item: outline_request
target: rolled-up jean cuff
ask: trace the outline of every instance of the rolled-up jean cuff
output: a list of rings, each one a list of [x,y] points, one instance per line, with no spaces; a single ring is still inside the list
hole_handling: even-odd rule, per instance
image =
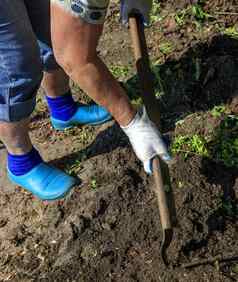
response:
[[[35,96],[28,100],[23,102],[15,103],[14,105],[4,104],[0,104],[0,121],[11,122],[16,122],[25,119],[31,115],[36,105],[36,95],[33,95]]]
[[[55,71],[61,68],[56,61],[52,48],[49,44],[43,43],[42,41],[38,40],[38,44],[40,48],[41,55],[41,59],[43,64],[43,70],[46,72],[50,73]]]

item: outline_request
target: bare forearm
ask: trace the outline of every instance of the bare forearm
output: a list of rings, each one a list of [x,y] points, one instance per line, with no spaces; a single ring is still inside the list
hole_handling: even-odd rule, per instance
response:
[[[83,66],[78,67],[74,67],[71,71],[70,76],[74,81],[80,84],[80,86],[94,101],[108,109],[118,123],[123,126],[127,125],[131,121],[135,115],[135,110],[131,104],[125,92],[118,82],[115,79],[101,60],[101,59],[97,57],[91,62],[89,62]]]

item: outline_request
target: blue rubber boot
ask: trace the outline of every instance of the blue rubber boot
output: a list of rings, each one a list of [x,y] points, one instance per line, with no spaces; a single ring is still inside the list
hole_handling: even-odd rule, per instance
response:
[[[42,161],[42,163],[33,168],[31,171],[21,176],[16,176],[10,172],[8,168],[8,176],[11,181],[29,191],[37,197],[43,200],[51,201],[61,199],[65,197],[71,189],[76,183],[76,179],[68,175],[62,171],[58,169],[48,165]]]
[[[90,105],[80,105],[77,110],[75,114],[68,120],[64,121],[51,117],[52,126],[56,129],[58,130],[62,130],[66,129],[71,128],[76,125],[99,125],[104,123],[112,119],[112,117],[108,111],[104,108],[98,105],[94,104]]]

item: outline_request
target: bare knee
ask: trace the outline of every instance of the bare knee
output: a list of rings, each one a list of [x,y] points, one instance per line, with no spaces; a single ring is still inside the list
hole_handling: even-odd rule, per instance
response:
[[[90,77],[90,70],[96,63],[98,59],[96,51],[94,52],[76,52],[70,47],[65,47],[67,48],[63,48],[59,51],[55,50],[55,56],[58,63],[64,70],[68,75],[70,77],[73,79],[77,76],[77,80],[82,80],[86,77]]]

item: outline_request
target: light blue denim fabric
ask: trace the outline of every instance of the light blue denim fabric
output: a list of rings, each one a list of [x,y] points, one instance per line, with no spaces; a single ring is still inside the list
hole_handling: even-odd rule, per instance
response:
[[[49,21],[50,23],[49,9],[50,5],[48,0],[0,0],[0,121],[5,121],[9,122],[18,121],[27,117],[31,114],[35,106],[35,100],[36,93],[41,81],[43,70],[50,72],[55,69],[59,68],[54,58],[51,46]]]

